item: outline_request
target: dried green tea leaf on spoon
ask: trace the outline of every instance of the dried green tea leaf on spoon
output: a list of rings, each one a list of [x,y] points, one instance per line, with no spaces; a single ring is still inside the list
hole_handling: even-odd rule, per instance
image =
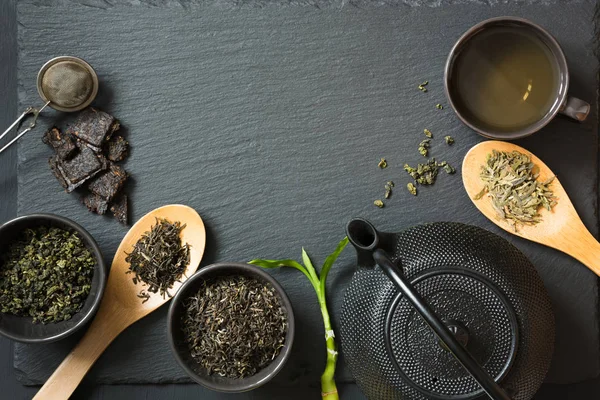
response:
[[[164,299],[165,295],[171,296],[167,291],[175,282],[179,281],[190,261],[190,244],[182,244],[181,233],[186,226],[178,221],[172,223],[166,219],[156,218],[156,224],[151,227],[150,231],[145,232],[136,243],[131,253],[127,254],[125,261],[130,264],[127,273],[134,273],[133,283],[137,284],[139,280],[149,286],[147,291],[151,293],[160,292]],[[149,296],[142,290],[139,297],[148,300]]]
[[[544,181],[538,181],[539,173],[528,155],[516,151],[510,152],[503,152],[495,150],[487,155],[485,164],[481,168],[480,177],[484,184],[482,191],[475,196],[473,200],[478,200],[487,195],[491,199],[492,205],[498,217],[507,220],[516,230],[518,225],[533,225],[543,220],[538,210],[543,207],[549,211],[557,204],[557,199],[549,188],[554,176]]]

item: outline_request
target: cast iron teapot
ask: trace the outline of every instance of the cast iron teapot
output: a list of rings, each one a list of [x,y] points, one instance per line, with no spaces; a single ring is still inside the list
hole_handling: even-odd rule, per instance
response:
[[[456,223],[436,223],[420,225],[398,233],[380,233],[365,219],[353,219],[347,226],[348,238],[357,251],[358,269],[345,293],[341,317],[341,347],[350,369],[361,389],[369,399],[465,400],[469,399],[530,400],[539,388],[550,366],[554,345],[554,318],[549,297],[535,268],[521,252],[504,239],[478,227]]]

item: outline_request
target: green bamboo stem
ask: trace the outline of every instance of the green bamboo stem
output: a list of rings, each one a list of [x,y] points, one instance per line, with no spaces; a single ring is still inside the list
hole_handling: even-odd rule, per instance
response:
[[[322,399],[327,400],[339,400],[339,397],[335,380],[335,372],[338,355],[333,330],[331,326],[330,318],[326,303],[326,299],[324,291],[318,290],[318,295],[320,307],[323,319],[326,338],[327,357],[325,369],[321,377],[321,383]]]

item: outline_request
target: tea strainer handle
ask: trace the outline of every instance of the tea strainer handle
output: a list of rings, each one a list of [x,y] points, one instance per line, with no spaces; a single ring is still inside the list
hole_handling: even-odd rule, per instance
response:
[[[0,154],[8,148],[20,138],[35,127],[38,117],[41,111],[51,103],[48,100],[39,110],[33,107],[29,107],[7,128],[0,136],[1,141],[12,129],[21,124],[24,119],[30,115],[33,115],[33,119],[27,127],[20,132],[10,141],[4,146],[0,150]]]
[[[387,276],[398,288],[438,337],[442,343],[446,346],[458,361],[474,378],[488,395],[491,398],[495,400],[511,400],[508,395],[489,374],[485,371],[465,348],[461,345],[450,331],[405,277],[404,277],[401,269],[395,265],[384,250],[377,248],[373,250],[373,259],[382,269]]]

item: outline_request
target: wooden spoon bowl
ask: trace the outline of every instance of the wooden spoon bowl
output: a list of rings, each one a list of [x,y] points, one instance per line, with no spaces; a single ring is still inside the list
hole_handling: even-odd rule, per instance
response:
[[[145,303],[138,295],[146,287],[141,283],[133,284],[133,275],[125,273],[129,270],[129,265],[125,260],[127,253],[131,252],[138,239],[154,225],[157,218],[165,218],[172,222],[179,221],[187,226],[181,232],[182,243],[190,244],[190,261],[180,282],[176,282],[169,290],[170,295],[174,295],[186,279],[193,275],[200,263],[205,249],[206,233],[202,219],[194,209],[183,205],[168,205],[156,209],[142,217],[128,232],[119,246],[113,260],[104,296],[96,316],[83,338],[59,366],[33,399],[49,400],[68,399],[93,364],[106,348],[123,330],[170,300],[168,296],[163,297],[158,293],[148,293],[150,297]]]
[[[481,166],[485,164],[487,155],[491,154],[493,150],[508,152],[516,151],[528,155],[539,170],[538,180],[543,181],[555,175],[546,164],[526,149],[511,143],[499,141],[485,141],[471,148],[463,160],[462,171],[463,184],[469,196],[477,208],[490,220],[504,230],[521,237],[559,250],[577,259],[598,275],[600,275],[600,244],[587,229],[581,220],[561,183],[556,177],[549,187],[557,198],[557,204],[549,211],[543,208],[538,211],[543,220],[535,225],[518,225],[516,230],[508,221],[498,217],[489,198],[485,196],[478,200],[474,200],[475,196],[483,189],[484,184],[480,177]]]

